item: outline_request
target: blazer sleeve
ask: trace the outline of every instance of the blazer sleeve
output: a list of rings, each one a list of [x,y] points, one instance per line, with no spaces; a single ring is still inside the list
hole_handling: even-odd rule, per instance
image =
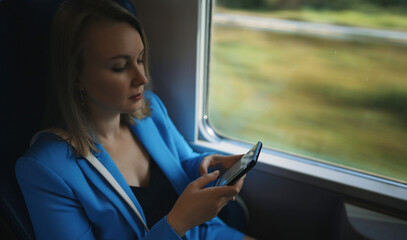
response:
[[[74,195],[72,191],[58,175],[37,159],[29,157],[21,157],[16,164],[16,176],[24,197],[34,229],[37,239],[75,239],[92,240],[96,238],[93,234],[91,225],[87,219],[81,205]]]
[[[152,227],[145,237],[142,238],[142,240],[159,240],[163,239],[174,240],[182,240],[169,224],[166,217],[164,217]]]
[[[172,142],[170,149],[175,149],[176,155],[178,156],[182,166],[188,176],[192,181],[200,177],[199,166],[203,158],[208,155],[213,153],[200,153],[194,152],[183,136],[180,133],[169,116],[167,111],[164,105],[160,99],[154,93],[152,96],[152,105],[157,105],[160,111],[161,121],[163,121],[167,132],[171,140],[166,142]]]

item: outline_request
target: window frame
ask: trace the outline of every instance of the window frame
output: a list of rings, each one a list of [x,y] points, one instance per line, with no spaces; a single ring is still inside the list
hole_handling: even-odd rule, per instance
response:
[[[312,160],[299,156],[292,155],[265,148],[263,150],[260,156],[257,169],[268,174],[274,174],[338,192],[344,194],[350,198],[356,198],[368,201],[373,201],[379,204],[407,212],[407,185],[402,183],[390,180],[332,165]],[[218,135],[208,122],[207,112],[208,82],[209,84],[208,74],[210,66],[209,62],[211,25],[213,1],[199,0],[198,5],[197,54],[197,61],[195,119],[195,137],[191,144],[197,151],[215,151],[227,154],[240,154],[246,152],[250,145],[242,142],[225,138]]]

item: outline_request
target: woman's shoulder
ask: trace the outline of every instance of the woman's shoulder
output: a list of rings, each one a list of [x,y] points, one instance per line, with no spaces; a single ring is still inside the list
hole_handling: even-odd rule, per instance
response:
[[[64,140],[60,137],[50,132],[39,132],[34,136],[29,148],[17,161],[16,167],[17,171],[19,167],[23,166],[29,162],[35,161],[38,164],[44,165],[55,169],[64,168],[71,163],[75,161],[69,161],[75,159],[75,155],[72,150],[69,144]]]
[[[163,103],[159,97],[155,93],[150,90],[146,90],[144,94],[145,98],[149,101],[150,107],[152,110],[152,114],[153,116],[165,114],[166,116],[167,112],[167,111]]]
[[[71,198],[75,197],[74,192],[82,187],[85,180],[78,159],[67,142],[53,133],[47,132],[41,132],[36,135],[36,138],[24,155],[17,160],[15,167],[15,175],[22,191],[26,194],[29,192],[39,194],[48,193],[56,197],[55,194],[67,196]]]

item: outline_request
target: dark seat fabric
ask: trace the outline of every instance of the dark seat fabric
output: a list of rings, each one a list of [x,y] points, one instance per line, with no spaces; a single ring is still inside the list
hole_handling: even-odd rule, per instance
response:
[[[24,152],[27,148],[31,137],[40,127],[45,104],[46,84],[45,64],[47,31],[53,10],[58,6],[58,2],[52,1],[31,1],[7,0],[2,2],[1,37],[0,36],[1,54],[1,124],[2,128],[1,139],[0,183],[0,214],[16,239],[35,239],[33,231],[23,199],[15,178],[14,169],[15,162]]]
[[[49,28],[53,14],[62,1],[58,0],[0,0],[0,55],[1,107],[0,170],[0,239],[35,239],[32,227],[24,201],[16,180],[14,170],[15,163],[28,147],[31,137],[41,129],[42,116],[45,110],[46,96],[47,60],[46,62]],[[135,13],[133,6],[126,0],[119,0],[118,3]],[[5,232],[9,235],[4,236]]]

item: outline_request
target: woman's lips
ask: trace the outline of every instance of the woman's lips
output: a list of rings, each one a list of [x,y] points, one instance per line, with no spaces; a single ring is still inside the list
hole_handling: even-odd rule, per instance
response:
[[[133,100],[137,101],[142,99],[143,97],[143,93],[139,93],[139,94],[134,95],[129,98],[132,100]]]

